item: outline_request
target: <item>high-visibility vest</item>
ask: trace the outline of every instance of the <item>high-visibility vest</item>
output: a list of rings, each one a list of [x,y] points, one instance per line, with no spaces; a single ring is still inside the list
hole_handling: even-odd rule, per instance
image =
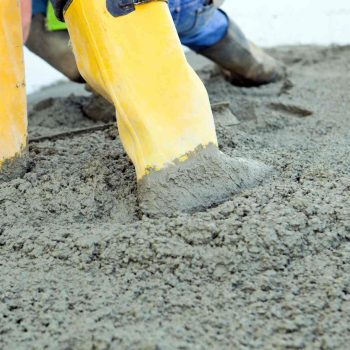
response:
[[[47,12],[47,27],[49,31],[67,30],[67,27],[65,23],[60,21],[56,16],[53,8],[51,2],[49,2]]]

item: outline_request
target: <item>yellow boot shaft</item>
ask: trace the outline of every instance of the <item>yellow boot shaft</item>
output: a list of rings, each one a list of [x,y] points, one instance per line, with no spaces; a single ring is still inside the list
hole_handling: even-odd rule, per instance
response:
[[[19,1],[15,0],[1,0],[0,13],[0,113],[0,172],[3,163],[21,155],[22,151],[26,148],[27,140],[27,126],[26,103],[22,42],[22,33]]]
[[[136,11],[122,17],[114,17],[106,10],[106,0],[87,1],[83,0],[74,0],[65,12],[65,17],[80,72],[90,86],[115,104],[117,110],[119,133],[124,146],[135,166],[139,180],[152,168],[158,170],[177,159],[186,160],[186,154],[201,145],[217,144],[216,134],[208,96],[203,84],[187,62],[174,26],[167,4],[161,0],[136,6]]]

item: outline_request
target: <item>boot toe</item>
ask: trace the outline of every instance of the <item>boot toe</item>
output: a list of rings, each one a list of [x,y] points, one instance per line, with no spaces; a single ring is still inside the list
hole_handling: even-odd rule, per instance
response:
[[[140,207],[144,214],[153,217],[168,216],[172,216],[179,212],[185,212],[190,213],[206,209],[223,202],[235,194],[257,185],[272,173],[272,168],[260,162],[241,158],[230,158],[219,151],[216,146],[210,145],[203,149],[197,150],[191,155],[187,161],[169,166],[159,171],[152,172],[144,177],[138,184],[138,191]]]

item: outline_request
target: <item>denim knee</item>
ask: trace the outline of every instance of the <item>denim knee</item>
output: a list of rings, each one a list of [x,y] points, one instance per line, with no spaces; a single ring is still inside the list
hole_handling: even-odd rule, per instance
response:
[[[227,33],[229,22],[226,14],[212,5],[208,0],[169,0],[169,7],[181,41],[183,44],[196,51],[212,46],[221,40]]]

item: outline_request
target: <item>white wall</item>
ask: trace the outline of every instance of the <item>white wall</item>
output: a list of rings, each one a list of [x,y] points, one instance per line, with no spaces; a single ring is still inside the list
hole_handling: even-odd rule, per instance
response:
[[[326,45],[334,43],[339,44],[350,44],[350,0],[226,0],[224,8],[240,26],[247,36],[262,46],[271,46],[287,44],[317,44]],[[25,50],[25,56],[27,71],[27,85],[29,93],[64,77],[41,60]]]
[[[260,45],[265,46],[273,46],[283,44],[318,44],[325,45],[333,43],[342,44],[350,43],[350,0],[226,0],[224,7],[227,11],[239,24],[246,34]]]

